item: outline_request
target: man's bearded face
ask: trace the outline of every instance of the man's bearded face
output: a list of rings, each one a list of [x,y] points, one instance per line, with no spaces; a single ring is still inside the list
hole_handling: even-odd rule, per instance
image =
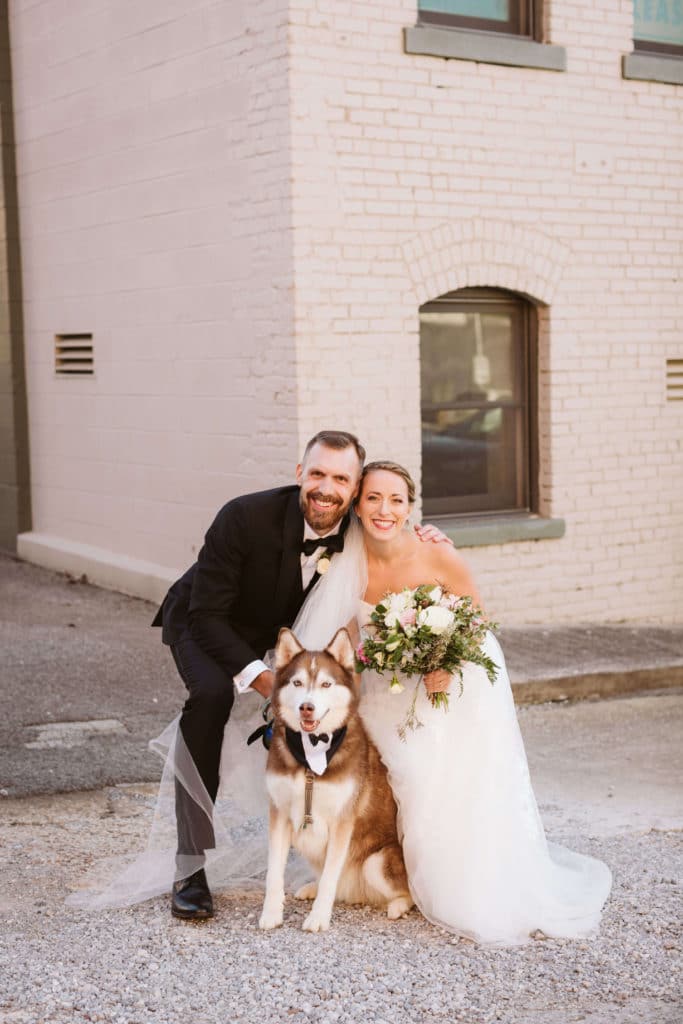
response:
[[[305,520],[317,534],[329,533],[340,521],[348,510],[358,489],[361,467],[357,454],[353,445],[339,451],[319,443],[310,450],[303,463],[297,467],[297,481],[300,485],[300,504]]]

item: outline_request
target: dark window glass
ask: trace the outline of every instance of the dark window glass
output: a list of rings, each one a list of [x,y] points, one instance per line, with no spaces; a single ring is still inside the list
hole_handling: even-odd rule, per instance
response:
[[[533,350],[530,336],[536,322],[532,305],[510,293],[480,289],[463,289],[427,303],[420,310],[422,440],[422,496],[425,515],[460,514],[532,510],[532,396]]]
[[[419,20],[424,23],[435,23],[450,26],[534,36],[534,22],[541,22],[538,13],[539,0],[482,0],[418,0],[418,8]]]
[[[683,55],[683,0],[634,0],[634,44],[636,50]]]

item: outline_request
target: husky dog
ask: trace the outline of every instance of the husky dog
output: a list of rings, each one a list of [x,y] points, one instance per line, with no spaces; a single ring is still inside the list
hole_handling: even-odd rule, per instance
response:
[[[395,821],[397,809],[380,756],[365,731],[358,712],[359,695],[354,675],[353,647],[348,632],[340,628],[324,652],[305,651],[291,630],[281,629],[276,649],[276,678],[272,701],[275,725],[267,762],[266,781],[270,799],[269,853],[265,899],[259,924],[263,930],[278,927],[283,921],[285,863],[291,844],[311,863],[319,879],[297,891],[297,898],[314,900],[302,929],[313,932],[328,930],[335,898],[343,902],[371,904],[386,908],[388,918],[397,919],[413,907]]]

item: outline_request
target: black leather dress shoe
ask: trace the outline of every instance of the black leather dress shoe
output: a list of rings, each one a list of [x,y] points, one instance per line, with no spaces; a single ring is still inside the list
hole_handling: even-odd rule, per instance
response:
[[[212,895],[209,889],[204,869],[202,868],[186,878],[174,883],[173,890],[171,911],[173,916],[186,920],[206,920],[214,916]]]

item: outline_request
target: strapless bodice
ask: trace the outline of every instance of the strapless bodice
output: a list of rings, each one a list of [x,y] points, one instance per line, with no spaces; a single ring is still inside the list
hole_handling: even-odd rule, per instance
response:
[[[371,614],[375,606],[375,605],[368,602],[362,599],[359,599],[358,606],[358,612],[357,616],[359,627],[362,628],[369,623]]]

